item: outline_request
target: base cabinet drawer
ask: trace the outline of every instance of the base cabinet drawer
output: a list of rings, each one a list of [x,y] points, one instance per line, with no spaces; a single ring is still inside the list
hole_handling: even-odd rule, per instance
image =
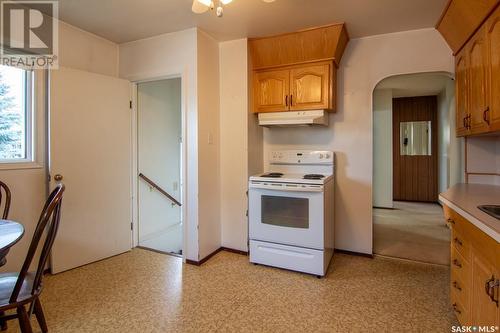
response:
[[[450,285],[451,291],[455,293],[457,300],[467,309],[469,308],[470,300],[470,289],[469,276],[464,276],[457,273],[455,269],[451,273],[451,278]]]
[[[452,228],[452,240],[451,238],[452,245],[456,250],[456,251],[460,253],[463,258],[468,261],[470,260],[470,243],[468,239],[461,233],[456,230],[456,228]]]
[[[500,326],[500,244],[454,211],[445,206],[444,212],[448,223],[452,226],[451,253],[451,259],[450,268],[451,272],[450,287],[450,299],[453,310],[462,326],[478,326],[491,327]]]
[[[456,293],[452,291],[450,295],[451,297],[451,302],[452,308],[460,324],[465,326],[466,325],[470,325],[470,318],[468,310],[468,308],[461,303]]]

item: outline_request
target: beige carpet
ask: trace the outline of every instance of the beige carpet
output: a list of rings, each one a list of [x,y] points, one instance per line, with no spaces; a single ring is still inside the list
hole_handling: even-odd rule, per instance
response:
[[[374,253],[381,255],[425,262],[438,264],[449,265],[450,251],[450,230],[446,225],[441,206],[435,204],[404,202],[395,202],[395,210],[373,208],[374,220]]]
[[[182,264],[181,259],[144,250],[137,249],[125,254],[54,276],[46,278],[42,301],[51,333],[86,332],[139,332],[321,332],[450,332],[451,326],[457,324],[449,302],[449,267],[382,258],[372,259],[336,254],[328,276],[322,279],[307,275],[278,269],[250,264],[246,256],[221,252],[200,267]],[[9,333],[19,330],[16,322],[9,322]],[[33,319],[35,332],[40,330]]]

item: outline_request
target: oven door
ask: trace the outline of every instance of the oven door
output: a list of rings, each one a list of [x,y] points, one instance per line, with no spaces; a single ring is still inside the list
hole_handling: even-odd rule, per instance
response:
[[[323,186],[317,185],[285,184],[257,184],[251,182],[249,188],[249,239],[323,250],[324,248],[324,199]]]

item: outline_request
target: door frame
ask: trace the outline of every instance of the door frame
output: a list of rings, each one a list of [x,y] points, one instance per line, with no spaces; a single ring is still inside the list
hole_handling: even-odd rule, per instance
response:
[[[138,185],[139,181],[138,158],[138,110],[137,106],[138,94],[138,84],[147,82],[151,82],[179,78],[181,79],[181,155],[180,159],[181,163],[180,169],[181,173],[180,175],[181,207],[181,219],[183,226],[183,243],[182,260],[186,263],[186,251],[188,239],[187,232],[187,205],[187,188],[186,184],[187,168],[187,147],[186,143],[187,129],[187,108],[188,104],[187,99],[187,73],[184,71],[176,71],[157,76],[148,76],[136,78],[132,82],[132,90],[131,94],[132,98],[132,126],[131,130],[132,134],[132,140],[131,144],[132,152],[132,196],[131,200],[132,218],[132,228],[131,239],[133,248],[137,247],[139,243]]]

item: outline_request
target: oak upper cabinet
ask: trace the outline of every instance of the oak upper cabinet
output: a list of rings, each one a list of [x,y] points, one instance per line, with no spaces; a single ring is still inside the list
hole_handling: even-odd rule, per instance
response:
[[[291,111],[318,110],[317,109],[333,110],[334,106],[335,77],[334,64],[331,62],[316,63],[283,67],[279,70],[258,70],[254,72],[254,87],[255,113],[268,112]]]
[[[489,18],[486,24],[486,32],[489,54],[489,62],[490,92],[490,97],[489,109],[487,115],[490,125],[492,131],[500,131],[500,8],[499,6]]]
[[[489,105],[488,72],[488,50],[486,36],[486,26],[483,25],[469,42],[466,48],[467,57],[469,62],[469,82],[468,86],[469,90],[469,130],[474,134],[478,134],[488,132],[489,128],[489,121],[487,117],[489,110]]]
[[[330,67],[327,63],[322,65],[307,66],[291,69],[290,74],[291,93],[290,96],[290,110],[294,111],[299,110],[326,109],[331,109],[331,100],[330,91],[331,87],[330,82]]]
[[[263,71],[254,73],[254,90],[255,112],[271,112],[282,111],[288,109],[289,102],[288,102],[290,87],[289,70],[277,70],[273,71]]]
[[[465,50],[462,50],[456,57],[456,77],[455,81],[456,87],[456,118],[457,136],[465,136],[468,132],[468,78],[467,63],[467,59]]]
[[[326,110],[330,112],[336,112],[336,73],[349,39],[345,23],[328,25],[272,36],[265,36],[248,39],[249,63],[252,70],[253,78],[253,113],[289,111]]]

